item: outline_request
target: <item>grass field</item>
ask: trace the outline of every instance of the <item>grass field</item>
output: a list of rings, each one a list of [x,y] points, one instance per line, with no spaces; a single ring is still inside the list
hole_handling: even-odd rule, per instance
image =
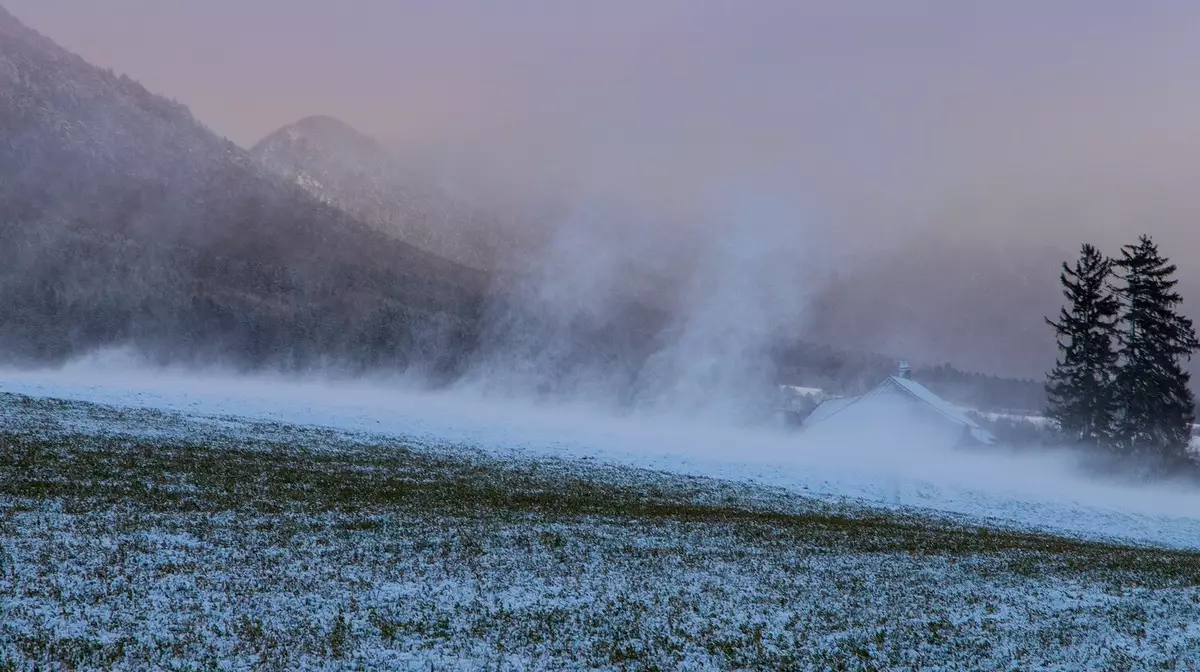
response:
[[[1056,537],[1018,529],[988,528],[930,514],[811,499],[781,489],[617,467],[580,459],[508,459],[457,446],[421,444],[396,438],[0,394],[0,669],[564,669],[1195,669],[1200,657],[1200,554]]]

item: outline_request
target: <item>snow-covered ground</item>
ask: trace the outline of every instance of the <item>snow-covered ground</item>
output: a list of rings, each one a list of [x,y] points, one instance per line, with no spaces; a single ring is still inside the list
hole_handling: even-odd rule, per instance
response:
[[[986,458],[930,450],[866,429],[860,436],[808,436],[732,427],[695,418],[617,418],[586,408],[539,407],[458,393],[422,394],[388,383],[336,383],[75,367],[62,372],[6,372],[0,397],[0,558],[0,670],[13,669],[762,669],[1184,669],[1200,652],[1200,553],[1071,541],[995,528],[961,527],[924,515],[895,515],[872,505],[958,514],[955,520],[997,517],[1016,526],[1068,529],[1092,538],[1120,534],[1163,544],[1195,546],[1195,518],[1168,513],[1192,502],[1186,489],[1141,490],[1087,482],[1060,459]]]
[[[1185,485],[1134,486],[1082,477],[1066,454],[970,454],[930,448],[910,436],[902,442],[890,427],[865,428],[853,437],[731,426],[696,417],[616,416],[590,408],[541,405],[478,396],[468,391],[421,393],[394,381],[323,381],[277,377],[245,377],[128,368],[123,365],[84,363],[54,371],[0,371],[0,391],[211,416],[232,416],[408,438],[426,443],[466,445],[498,454],[555,455],[775,486],[834,500],[847,498],[884,506],[925,508],[960,516],[1087,537],[1107,537],[1184,548],[1200,547],[1200,491]]]

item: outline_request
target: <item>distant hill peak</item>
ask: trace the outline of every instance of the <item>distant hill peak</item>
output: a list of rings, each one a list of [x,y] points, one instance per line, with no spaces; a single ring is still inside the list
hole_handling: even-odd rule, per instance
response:
[[[388,150],[379,141],[332,116],[317,115],[300,119],[269,134],[251,149],[251,154],[266,168],[322,201],[344,210],[388,235],[463,264],[482,270],[494,270],[498,254],[511,253],[511,231],[504,228],[495,212],[445,184],[435,172]]]
[[[343,154],[349,152],[357,159],[362,160],[369,157],[374,161],[382,160],[386,152],[376,140],[335,117],[324,115],[308,116],[276,130],[261,140],[251,149],[251,153],[278,159],[286,152],[294,152],[302,143],[308,149],[324,153]]]
[[[311,115],[303,118],[284,128],[297,130],[309,133],[346,133],[364,137],[366,136],[345,122],[335,117],[328,115]]]

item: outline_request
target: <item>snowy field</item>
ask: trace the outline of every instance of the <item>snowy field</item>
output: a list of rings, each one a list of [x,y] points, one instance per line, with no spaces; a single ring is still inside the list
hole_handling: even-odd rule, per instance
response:
[[[80,367],[60,372],[8,372],[0,389],[0,669],[565,669],[1193,669],[1200,658],[1200,564],[1197,496],[1181,486],[1150,489],[1087,481],[1063,458],[968,456],[890,444],[885,436],[807,437],[674,418],[612,418],[587,409],[539,408],[458,394],[403,393],[393,385],[185,376]]]
[[[891,428],[864,428],[857,436],[808,434],[707,422],[701,417],[617,417],[584,407],[542,406],[484,397],[465,391],[434,394],[413,391],[393,381],[358,382],[166,373],[128,368],[121,363],[80,364],[61,371],[0,371],[0,392],[95,402],[120,407],[165,410],[201,416],[224,416],[381,435],[425,443],[466,446],[504,457],[568,457],[778,487],[830,500],[847,500],[887,507],[920,508],[1002,525],[1012,525],[1089,538],[1105,538],[1186,548],[1200,548],[1200,490],[1192,485],[1157,484],[1152,488],[1082,478],[1070,455],[971,455],[897,442]]]

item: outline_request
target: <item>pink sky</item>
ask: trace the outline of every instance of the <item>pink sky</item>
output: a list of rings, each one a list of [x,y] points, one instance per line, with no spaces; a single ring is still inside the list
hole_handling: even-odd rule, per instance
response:
[[[129,74],[153,90],[185,102],[207,125],[246,147],[283,124],[310,114],[330,114],[418,156],[438,156],[523,185],[571,184],[699,210],[746,185],[848,226],[870,221],[879,229],[947,222],[961,235],[1052,232],[1071,245],[1081,236],[1122,241],[1148,221],[1162,238],[1190,244],[1200,197],[1200,32],[1200,4],[1180,1],[1135,3],[1111,0],[1045,2],[813,2],[789,1],[415,2],[384,0],[0,0],[20,19],[95,63]]]

